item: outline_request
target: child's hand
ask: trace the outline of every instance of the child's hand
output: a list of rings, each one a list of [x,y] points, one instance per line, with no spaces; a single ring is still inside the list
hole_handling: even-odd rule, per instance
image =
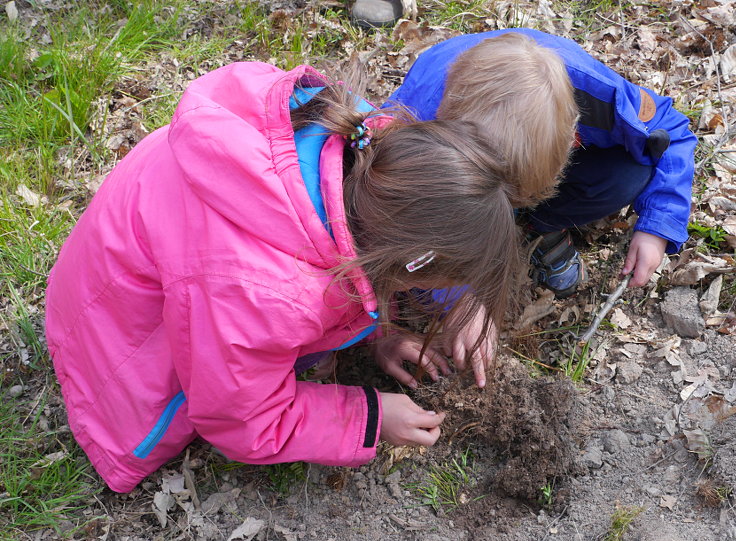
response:
[[[391,393],[380,393],[383,415],[382,425],[380,431],[380,438],[393,445],[417,445],[432,446],[440,436],[440,430],[439,426],[445,418],[445,413],[437,413],[425,410],[416,404],[407,395]]]
[[[377,345],[375,361],[385,373],[392,376],[401,383],[413,389],[417,387],[418,383],[414,377],[403,368],[403,362],[408,361],[414,364],[419,364],[419,356],[422,346],[422,341],[415,337],[401,334],[397,334],[382,339]],[[435,382],[439,378],[438,367],[445,376],[451,372],[446,358],[438,350],[428,346],[420,364]]]
[[[473,316],[458,332],[454,339],[445,345],[445,353],[452,356],[455,365],[458,370],[464,370],[466,355],[473,347],[481,333],[486,310],[482,306]],[[471,362],[478,387],[483,388],[486,383],[486,371],[494,355],[497,331],[494,324],[491,333],[483,339],[482,343],[471,358]]]
[[[633,270],[634,273],[629,283],[629,287],[638,287],[646,285],[653,273],[661,263],[667,244],[667,240],[651,234],[640,231],[636,231],[632,237],[624,265],[621,272],[621,276],[624,276]]]

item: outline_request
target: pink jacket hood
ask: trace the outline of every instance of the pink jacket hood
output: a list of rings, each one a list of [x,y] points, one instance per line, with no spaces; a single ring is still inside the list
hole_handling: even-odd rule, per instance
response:
[[[380,400],[374,389],[298,382],[293,371],[296,359],[334,349],[365,333],[377,317],[375,296],[365,275],[357,268],[346,279],[336,284],[329,270],[355,257],[353,242],[345,221],[342,197],[342,137],[330,136],[319,156],[320,186],[330,226],[329,232],[313,207],[300,172],[288,104],[296,82],[325,84],[319,73],[304,65],[287,73],[262,63],[235,63],[194,81],[185,93],[170,124],[147,137],[112,171],[69,237],[50,276],[47,294],[47,339],[67,407],[71,430],[111,489],[126,492],[200,435],[233,459],[254,464],[301,460],[334,465],[360,465],[374,456],[381,420]]]

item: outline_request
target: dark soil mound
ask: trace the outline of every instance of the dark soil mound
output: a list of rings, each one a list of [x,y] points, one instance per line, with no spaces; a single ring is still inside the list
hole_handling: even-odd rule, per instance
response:
[[[578,460],[580,445],[583,439],[580,421],[583,417],[577,391],[569,380],[530,377],[526,368],[512,359],[499,360],[486,389],[481,390],[474,386],[468,375],[458,379],[449,379],[418,391],[417,401],[437,410],[448,411],[448,417],[442,427],[450,442],[472,439],[476,444],[493,450],[501,460],[499,466],[486,481],[511,497],[534,501],[540,498],[541,488],[551,482],[558,488],[565,478],[583,472]]]

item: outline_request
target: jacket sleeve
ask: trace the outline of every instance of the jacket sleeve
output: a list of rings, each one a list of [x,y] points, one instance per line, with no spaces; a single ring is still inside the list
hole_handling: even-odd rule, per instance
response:
[[[566,60],[581,111],[579,133],[583,144],[590,143],[603,147],[622,145],[639,164],[653,166],[653,174],[648,184],[634,202],[634,208],[639,216],[635,229],[656,235],[668,241],[667,253],[676,253],[687,238],[687,228],[690,211],[694,165],[694,153],[697,142],[695,135],[690,131],[688,118],[673,107],[671,98],[658,95],[652,91],[631,83],[582,51],[588,58],[584,59],[574,58],[575,66],[571,66],[569,55]]]
[[[164,317],[172,347],[176,369],[188,404],[188,414],[198,433],[230,458],[242,462],[258,464],[303,461],[332,465],[357,466],[374,458],[381,421],[380,400],[376,389],[296,381],[294,366],[301,345],[320,337],[323,332],[318,316],[294,299],[285,299],[263,286],[227,277],[209,277],[182,281],[167,288]]]
[[[694,171],[694,155],[697,139],[690,130],[688,117],[674,109],[671,98],[659,96],[647,89],[639,89],[640,101],[638,108],[642,109],[641,101],[650,101],[644,96],[649,96],[655,105],[655,116],[644,124],[649,136],[645,145],[648,153],[655,161],[654,170],[651,180],[634,202],[634,208],[639,217],[634,229],[656,235],[668,241],[667,253],[676,253],[688,237],[687,227],[691,208],[692,187]]]

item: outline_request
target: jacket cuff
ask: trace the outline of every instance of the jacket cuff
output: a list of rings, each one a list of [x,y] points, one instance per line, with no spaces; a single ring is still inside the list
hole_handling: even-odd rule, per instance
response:
[[[669,254],[677,253],[688,237],[687,230],[687,223],[683,224],[677,220],[663,213],[652,210],[648,210],[640,213],[637,222],[634,227],[634,230],[652,234],[668,241],[665,252]]]
[[[367,412],[367,417],[364,437],[362,445],[363,449],[370,448],[375,448],[379,439],[381,422],[381,412],[379,396],[377,390],[372,387],[364,386],[363,390],[366,396]]]

